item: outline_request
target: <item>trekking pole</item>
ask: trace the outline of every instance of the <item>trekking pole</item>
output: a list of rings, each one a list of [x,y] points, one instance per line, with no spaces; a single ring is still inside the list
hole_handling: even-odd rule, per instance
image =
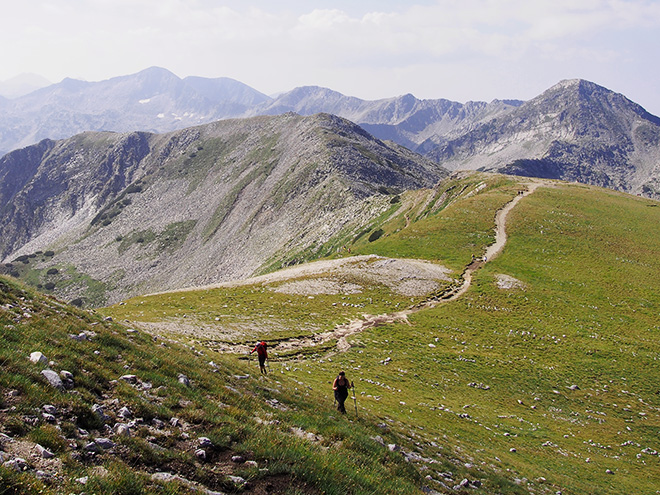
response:
[[[355,409],[356,414],[356,418],[358,418],[358,412],[356,399],[356,395],[354,383],[355,382],[351,382],[351,387],[353,391],[353,397]]]

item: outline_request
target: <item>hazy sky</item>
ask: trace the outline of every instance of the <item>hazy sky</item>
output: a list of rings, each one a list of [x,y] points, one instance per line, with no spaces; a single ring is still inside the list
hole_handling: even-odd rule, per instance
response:
[[[447,98],[455,101],[532,98],[562,79],[582,77],[621,93],[660,116],[660,0],[347,0],[267,1],[233,0],[0,0],[0,82],[24,72],[37,73],[56,83],[65,77],[96,81],[133,73],[151,66],[165,67],[179,76],[231,77],[267,94],[289,90],[299,85],[326,86],[348,95],[373,99],[411,93],[420,98]]]

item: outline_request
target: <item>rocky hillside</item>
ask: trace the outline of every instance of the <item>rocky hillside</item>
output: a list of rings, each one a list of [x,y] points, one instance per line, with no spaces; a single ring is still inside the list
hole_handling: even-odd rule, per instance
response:
[[[292,493],[302,494],[387,493],[418,494],[428,487],[413,462],[419,457],[412,441],[379,426],[378,419],[362,411],[361,421],[340,419],[321,392],[306,386],[299,393],[297,377],[280,375],[271,379],[259,379],[249,361],[238,359],[116,324],[107,318],[69,306],[0,276],[0,431],[0,493],[55,495],[65,493],[90,493],[114,495],[157,494],[249,494]]]
[[[452,169],[475,169],[504,172],[509,174],[560,179],[592,184],[637,194],[660,198],[660,118],[651,115],[638,105],[621,95],[584,80],[567,80],[558,84],[542,94],[513,110],[452,139],[428,152],[427,156]]]
[[[136,294],[242,278],[264,270],[334,252],[388,208],[401,191],[435,185],[446,173],[440,166],[394,144],[382,143],[348,120],[324,114],[309,117],[287,114],[281,116],[222,121],[167,134],[131,133],[84,133],[63,141],[46,141],[11,153],[0,159],[0,251],[4,260],[3,271],[20,276],[69,300],[87,304],[110,303]]]

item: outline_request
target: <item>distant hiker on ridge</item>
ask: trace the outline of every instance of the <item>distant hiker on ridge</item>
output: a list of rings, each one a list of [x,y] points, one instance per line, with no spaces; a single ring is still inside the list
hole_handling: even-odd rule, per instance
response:
[[[265,375],[267,374],[266,368],[265,366],[265,362],[268,357],[267,350],[267,343],[264,341],[260,341],[262,342],[257,343],[253,349],[250,354],[257,352],[260,369],[261,373]]]
[[[351,388],[350,383],[345,376],[345,371],[340,371],[339,375],[335,379],[333,383],[333,387],[336,403],[337,401],[337,409],[341,414],[346,414],[346,410],[344,404],[348,396],[348,389]]]

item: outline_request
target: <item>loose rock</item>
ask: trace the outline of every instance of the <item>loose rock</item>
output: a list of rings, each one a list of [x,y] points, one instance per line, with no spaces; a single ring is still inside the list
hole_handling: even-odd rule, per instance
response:
[[[200,437],[199,436],[198,441],[199,446],[203,448],[212,447],[213,445],[212,441],[207,437]]]
[[[55,406],[51,405],[44,405],[42,408],[44,412],[48,414],[55,415],[57,414],[57,410]]]
[[[109,439],[105,438],[97,438],[95,441],[96,445],[106,450],[113,448],[116,444]]]
[[[131,412],[128,408],[129,407],[123,407],[118,411],[118,416],[121,418],[127,419],[131,419],[133,418],[133,414]]]
[[[48,360],[45,355],[38,351],[36,351],[31,353],[29,358],[31,362],[35,363],[36,364],[48,364]]]
[[[137,383],[137,376],[133,374],[128,374],[120,377],[119,378],[119,379],[127,382],[128,383],[133,384]]]
[[[35,444],[35,448],[40,456],[46,459],[53,458],[54,454],[44,447],[39,444]]]
[[[58,389],[63,390],[64,386],[62,381],[57,373],[49,369],[45,369],[41,373],[46,379],[51,386]]]
[[[117,436],[124,437],[130,437],[131,435],[131,431],[129,426],[124,424],[119,424],[115,425],[115,432]]]

